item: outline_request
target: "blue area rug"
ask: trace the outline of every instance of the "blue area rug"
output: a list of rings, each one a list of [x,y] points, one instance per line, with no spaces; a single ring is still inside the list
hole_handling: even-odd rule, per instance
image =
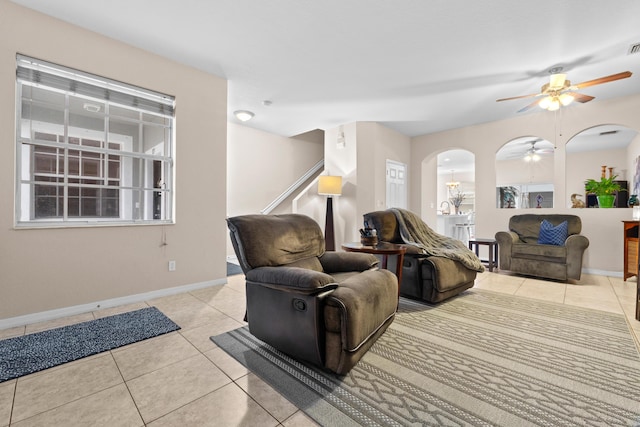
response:
[[[72,361],[181,329],[154,306],[134,311],[68,326],[8,339],[0,340],[0,383],[6,381]]]

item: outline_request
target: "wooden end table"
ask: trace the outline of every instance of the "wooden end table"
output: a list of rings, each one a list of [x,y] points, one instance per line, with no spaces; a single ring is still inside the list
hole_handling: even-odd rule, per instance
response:
[[[376,246],[364,245],[358,242],[353,242],[351,243],[346,243],[342,244],[342,249],[348,252],[357,252],[373,254],[382,256],[382,268],[387,269],[388,255],[393,255],[397,256],[396,274],[398,281],[398,301],[400,297],[400,285],[402,278],[402,272],[404,255],[407,249],[405,246],[387,242],[379,242]]]
[[[492,272],[494,268],[498,267],[497,260],[498,262],[498,248],[497,243],[495,239],[481,238],[477,238],[473,239],[470,239],[468,246],[470,250],[475,250],[475,254],[479,257],[479,246],[484,245],[488,246],[488,260],[481,260],[481,262],[487,266],[490,272]]]

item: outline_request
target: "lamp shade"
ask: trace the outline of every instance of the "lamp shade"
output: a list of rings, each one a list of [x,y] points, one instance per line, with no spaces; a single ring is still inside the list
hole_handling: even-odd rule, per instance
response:
[[[342,176],[336,176],[322,175],[319,177],[318,188],[318,195],[327,195],[334,196],[342,194]]]

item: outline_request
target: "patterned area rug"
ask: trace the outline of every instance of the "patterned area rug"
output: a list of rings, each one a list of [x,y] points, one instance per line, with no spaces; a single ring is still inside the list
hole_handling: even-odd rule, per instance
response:
[[[68,326],[3,340],[0,341],[0,382],[15,378],[105,351],[181,329],[154,306],[134,311]]]
[[[245,327],[211,338],[214,342],[279,391],[321,425],[402,425],[509,426],[640,425],[640,356],[624,316],[597,310],[586,309],[486,291],[470,290],[458,297],[436,306],[423,305],[403,298],[395,321],[350,373],[345,376],[338,376],[296,361],[251,336]]]

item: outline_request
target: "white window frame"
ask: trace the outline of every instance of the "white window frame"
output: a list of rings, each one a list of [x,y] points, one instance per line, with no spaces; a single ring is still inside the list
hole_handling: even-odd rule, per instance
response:
[[[148,225],[174,223],[175,200],[174,191],[175,99],[171,97],[24,56],[17,54],[16,152],[15,228],[96,226],[111,225]],[[79,151],[98,152],[107,157],[117,155],[120,160],[120,175],[117,186],[103,188],[118,189],[119,207],[119,217],[83,216],[68,216],[69,188],[83,184],[68,184],[75,176],[69,174],[66,156],[69,150],[79,150],[78,145],[69,144],[69,138],[88,138],[104,141],[104,147],[83,149]],[[34,202],[35,198],[34,190],[39,183],[31,169],[32,146],[50,146],[64,151],[66,166],[55,174],[63,176],[63,181],[54,185],[63,188],[63,215],[36,219]],[[25,85],[64,95],[67,102],[58,106],[64,113],[64,123],[53,123],[41,121],[31,116],[23,118],[23,98],[22,89]],[[97,102],[105,106],[103,116],[105,120],[104,131],[71,126],[69,122],[69,97]],[[133,136],[109,132],[110,117],[138,127],[138,146],[142,147],[151,141],[145,139],[145,131],[154,128],[159,129],[162,140],[144,152],[133,149]],[[52,80],[39,81],[40,74],[59,77],[64,81],[82,84],[86,91],[74,92],[73,88],[55,87],[58,83]],[[61,141],[49,142],[34,139],[37,132],[64,136]],[[109,115],[110,106],[128,110],[139,119]],[[161,164],[161,183],[154,183],[153,163]],[[154,218],[153,212],[154,195],[158,195],[160,206],[159,218]],[[120,144],[120,150],[108,149],[109,142]],[[148,117],[159,117],[158,123]],[[132,179],[134,168],[138,178]]]

